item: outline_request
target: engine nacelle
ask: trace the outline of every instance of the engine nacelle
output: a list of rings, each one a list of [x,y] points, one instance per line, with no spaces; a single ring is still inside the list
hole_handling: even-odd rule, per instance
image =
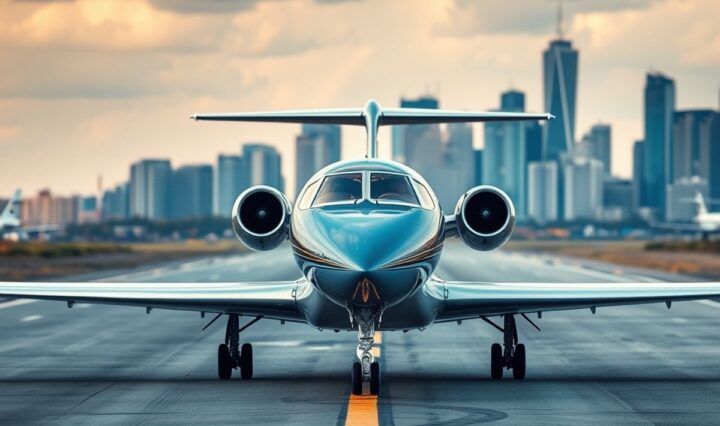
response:
[[[515,225],[515,212],[513,203],[507,194],[498,188],[486,185],[482,185],[473,188],[461,196],[456,206],[455,211],[456,224],[458,237],[466,244],[475,250],[484,251],[493,250],[503,245],[510,237]]]
[[[240,194],[234,203],[232,213],[232,223],[233,229],[238,239],[251,249],[261,251],[275,248],[288,238],[291,209],[290,204],[285,195],[276,189],[268,186],[258,185],[247,189]]]

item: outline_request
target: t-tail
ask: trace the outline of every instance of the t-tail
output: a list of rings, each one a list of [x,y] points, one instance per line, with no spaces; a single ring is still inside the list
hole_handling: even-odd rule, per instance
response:
[[[383,108],[376,100],[369,100],[363,108],[280,111],[271,112],[231,113],[197,113],[189,117],[195,120],[224,121],[269,122],[312,124],[330,124],[364,126],[367,132],[367,158],[377,158],[378,152],[377,133],[379,126],[392,125],[431,124],[446,123],[471,122],[538,120],[548,120],[554,118],[552,114],[544,113],[490,112],[454,111],[430,109],[392,108]]]
[[[700,192],[696,192],[696,194],[693,200],[697,207],[697,215],[699,216],[707,214],[707,209],[704,197],[703,196]]]
[[[19,210],[21,202],[21,192],[18,188],[3,210],[0,214],[0,228],[7,226],[19,226],[20,222],[19,219]]]

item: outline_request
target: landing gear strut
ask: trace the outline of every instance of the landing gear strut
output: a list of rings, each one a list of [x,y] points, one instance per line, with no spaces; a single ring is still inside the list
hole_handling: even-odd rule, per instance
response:
[[[518,334],[516,325],[514,315],[504,315],[504,324],[503,331],[504,337],[503,348],[500,344],[496,343],[491,346],[491,378],[495,380],[501,379],[503,375],[503,369],[512,370],[514,379],[521,380],[525,378],[526,372],[526,353],[524,344],[519,343]]]
[[[378,317],[377,313],[370,310],[360,310],[353,316],[358,327],[358,344],[356,353],[359,361],[353,363],[351,378],[352,386],[352,393],[355,395],[363,395],[363,383],[369,383],[369,394],[378,396],[380,388],[380,367],[378,362],[374,360],[372,349],[374,344],[375,322]]]
[[[228,315],[228,322],[226,328],[225,343],[219,345],[218,350],[218,375],[220,379],[226,380],[231,378],[233,369],[239,369],[241,378],[245,380],[251,379],[253,375],[253,355],[252,344],[246,343],[240,346],[239,337],[240,332],[248,327],[258,321],[262,317],[258,317],[246,325],[241,330],[239,327],[239,317],[235,314]]]

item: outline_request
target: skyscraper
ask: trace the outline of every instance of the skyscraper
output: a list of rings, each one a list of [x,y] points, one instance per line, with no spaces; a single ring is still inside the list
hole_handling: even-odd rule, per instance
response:
[[[118,185],[113,190],[108,190],[103,193],[101,218],[105,221],[110,220],[122,220],[126,219],[130,216],[129,203],[129,183],[123,183]]]
[[[603,165],[605,176],[611,176],[611,162],[612,158],[611,153],[611,125],[599,123],[591,127],[590,131],[583,136],[582,143],[586,146],[587,153],[590,157],[600,161]]]
[[[697,175],[690,177],[680,177],[671,184],[667,186],[667,211],[666,220],[672,222],[672,221],[689,222],[698,214],[697,205],[691,201],[699,192],[707,200],[708,192],[708,182]]]
[[[543,127],[543,160],[548,161],[560,161],[562,153],[567,152],[572,146],[575,140],[575,120],[578,67],[578,51],[572,47],[572,43],[568,40],[563,39],[561,33],[558,39],[551,41],[548,49],[543,52],[543,82],[545,111],[554,114],[557,119],[548,121]]]
[[[170,217],[174,219],[190,219],[205,218],[211,216],[212,212],[213,188],[212,189],[213,175],[212,165],[189,165],[178,168],[173,172],[170,197],[171,199],[171,206]]]
[[[558,179],[558,163],[554,161],[548,161],[546,162],[533,162],[528,165],[528,218],[540,224],[551,222],[558,220],[558,207],[557,194],[559,186]]]
[[[671,167],[672,163],[671,151],[672,137],[673,113],[675,109],[675,88],[673,80],[659,73],[652,72],[647,74],[644,92],[644,123],[645,133],[643,181],[643,187],[641,205],[655,210],[657,217],[664,218],[665,214],[665,204],[666,188],[673,180]]]
[[[672,149],[672,171],[673,181],[683,177],[700,176],[708,180],[713,169],[717,167],[718,154],[720,150],[720,135],[718,131],[720,124],[719,113],[709,109],[699,109],[697,110],[685,110],[675,112],[674,117]]]
[[[710,198],[716,200],[720,199],[720,168],[717,163],[720,158],[720,111],[716,111],[705,121],[699,127],[700,139],[700,175],[704,177],[707,181],[709,186],[708,190]]]
[[[603,188],[604,174],[602,162],[593,158],[571,156],[564,164],[564,191],[565,195],[564,204],[564,219],[569,221],[578,220],[598,220],[602,218],[603,200]]]
[[[253,143],[243,145],[243,157],[249,173],[249,186],[260,185],[265,185],[273,187],[284,192],[284,180],[282,176],[281,157],[278,151],[273,147],[269,145],[257,143]]]
[[[131,216],[153,220],[166,220],[169,216],[169,190],[172,171],[169,159],[144,159],[131,165],[129,188],[130,192],[130,210]]]
[[[573,48],[571,41],[565,39],[563,34],[561,9],[559,8],[557,38],[551,41],[548,47],[543,53],[543,86],[545,111],[553,114],[557,118],[544,124],[543,128],[543,161],[553,161],[558,162],[558,189],[557,194],[559,219],[564,212],[564,189],[562,173],[564,169],[561,165],[564,155],[573,147],[575,139],[575,124],[576,98],[578,74],[578,51]]]
[[[483,184],[483,159],[484,153],[483,149],[474,150],[475,164],[474,185],[479,185]]]
[[[409,126],[394,126],[391,128],[392,134],[392,160],[407,164],[406,151],[406,138],[405,134]],[[422,96],[416,99],[409,99],[401,98],[400,103],[400,108],[439,109],[439,103],[437,99],[430,96]],[[421,134],[430,126],[426,125],[414,125],[415,134]],[[437,128],[437,124],[431,126]]]
[[[218,156],[217,163],[214,173],[213,189],[214,193],[213,200],[213,214],[216,216],[226,216],[230,214],[234,201],[239,194],[249,186],[249,171],[245,164],[243,157],[239,155],[221,155]]]
[[[295,195],[299,194],[302,188],[313,175],[324,166],[339,161],[341,154],[341,133],[340,126],[334,125],[322,125],[304,124],[302,127],[302,132],[296,139],[296,190]]]
[[[485,130],[485,146],[483,158],[483,182],[500,188],[508,194],[515,204],[516,214],[519,221],[525,220],[527,210],[526,205],[527,187],[526,134],[526,124],[522,122],[488,122],[484,124]],[[519,112],[524,111],[525,99],[524,93],[516,90],[509,90],[501,94],[500,111]]]
[[[633,209],[636,210],[642,207],[642,200],[644,189],[643,185],[644,181],[644,141],[638,139],[633,146],[633,176],[634,202]]]

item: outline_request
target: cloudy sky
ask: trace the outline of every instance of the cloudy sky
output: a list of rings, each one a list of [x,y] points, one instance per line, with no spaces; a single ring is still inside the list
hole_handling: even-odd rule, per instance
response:
[[[45,186],[64,194],[94,191],[98,174],[108,187],[127,179],[129,163],[143,157],[168,157],[177,165],[214,161],[218,153],[236,153],[243,142],[261,141],[273,144],[285,155],[284,169],[289,189],[294,187],[294,138],[300,126],[228,123],[194,123],[186,116],[198,112],[361,106],[371,97],[394,107],[401,96],[438,95],[442,107],[457,109],[487,109],[497,106],[499,92],[512,86],[526,91],[528,110],[542,111],[541,52],[555,33],[556,0],[493,1],[489,0],[233,0],[0,0],[0,196],[6,196],[19,186],[28,195]],[[613,125],[613,170],[620,176],[630,176],[632,141],[642,137],[642,93],[645,73],[650,69],[662,70],[676,79],[678,108],[718,106],[720,82],[720,1],[711,0],[566,0],[564,29],[580,52],[577,139],[595,122],[604,121]],[[361,129],[343,129],[344,158],[363,155],[365,138]],[[381,132],[381,155],[389,156],[389,131]],[[482,146],[481,126],[475,128],[475,145]]]

